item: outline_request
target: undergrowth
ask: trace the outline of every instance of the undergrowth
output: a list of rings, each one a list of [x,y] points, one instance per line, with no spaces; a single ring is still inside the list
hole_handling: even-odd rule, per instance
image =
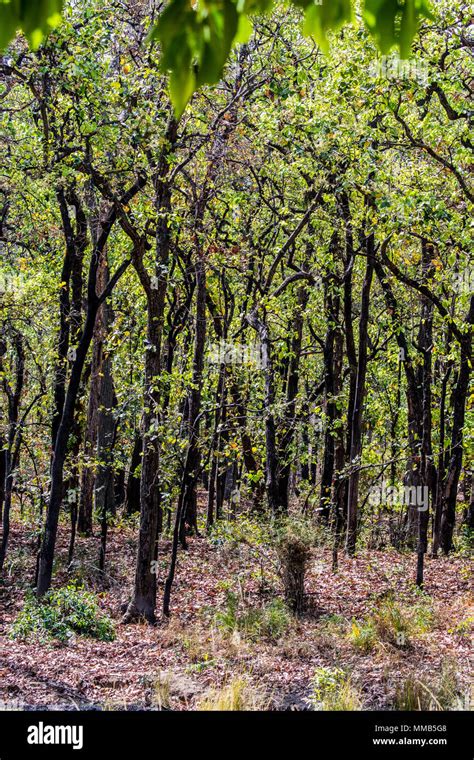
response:
[[[49,591],[40,601],[31,592],[27,595],[24,606],[10,629],[10,637],[14,639],[47,641],[53,639],[66,642],[75,635],[79,635],[104,641],[112,641],[115,637],[114,625],[108,616],[102,614],[96,596],[80,587],[72,585]]]

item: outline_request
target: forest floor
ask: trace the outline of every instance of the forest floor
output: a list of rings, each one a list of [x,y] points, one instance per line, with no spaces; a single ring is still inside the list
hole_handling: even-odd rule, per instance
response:
[[[352,620],[363,621],[373,610],[374,601],[392,590],[403,609],[410,610],[420,603],[420,595],[413,585],[414,555],[389,549],[383,551],[361,550],[353,560],[340,553],[338,572],[331,572],[331,548],[316,547],[309,568],[305,587],[310,601],[307,611],[276,640],[253,638],[223,629],[216,624],[216,615],[225,616],[229,589],[238,586],[247,607],[259,607],[281,591],[274,579],[263,572],[245,546],[227,546],[201,538],[190,538],[188,552],[181,552],[173,594],[171,619],[152,627],[145,624],[120,625],[121,606],[127,599],[133,577],[136,531],[125,524],[110,530],[106,578],[99,578],[94,567],[99,538],[77,539],[75,577],[99,594],[101,606],[116,622],[116,638],[112,643],[77,637],[66,644],[16,641],[9,637],[10,627],[22,606],[34,569],[34,537],[25,523],[14,520],[7,564],[7,576],[0,587],[0,708],[13,709],[156,709],[162,706],[175,710],[194,710],[216,689],[240,676],[253,691],[255,708],[305,710],[315,669],[338,667],[351,674],[351,682],[359,695],[361,709],[395,709],[402,684],[417,681],[433,692],[448,666],[455,670],[458,690],[467,695],[472,662],[470,631],[473,613],[469,558],[455,555],[426,560],[424,604],[430,604],[430,629],[411,637],[403,648],[381,639],[370,652],[355,646],[349,635]],[[68,534],[65,524],[60,536],[55,585],[71,581],[65,568]],[[169,555],[169,541],[160,544],[161,578]]]

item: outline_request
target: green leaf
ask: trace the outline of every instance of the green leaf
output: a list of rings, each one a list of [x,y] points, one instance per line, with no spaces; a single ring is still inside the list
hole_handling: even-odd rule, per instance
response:
[[[174,108],[177,117],[181,116],[189,100],[196,89],[196,80],[194,72],[189,65],[178,67],[171,72],[169,83],[170,95]]]
[[[412,42],[417,31],[422,18],[434,18],[427,0],[365,0],[363,15],[366,24],[369,30],[374,37],[382,54],[387,54],[394,46],[398,46],[401,58],[407,58],[410,54]]]
[[[18,18],[14,13],[12,4],[10,2],[6,3],[0,1],[0,48],[4,49],[15,35],[18,25]]]
[[[58,25],[61,19],[61,13],[63,6],[63,0],[0,0],[0,49],[4,49],[14,36],[17,30],[23,31],[32,48],[36,48],[40,45],[47,33],[53,28]]]
[[[206,0],[200,3],[196,9],[191,6],[189,0],[172,0],[160,17],[152,36],[161,42],[162,50],[161,69],[171,73],[170,80],[171,95],[177,118],[181,115],[194,90],[204,84],[213,84],[219,81],[238,31],[239,17],[236,4],[231,0]]]
[[[323,51],[327,52],[329,48],[327,36],[327,31],[337,31],[344,23],[352,21],[352,5],[351,0],[332,0],[331,2],[323,1],[319,3],[313,1],[306,5],[305,1],[297,0],[296,4],[300,4],[306,8],[304,25],[303,29],[304,33],[314,37]]]
[[[249,18],[245,15],[240,15],[238,22],[238,26],[236,35],[234,40],[234,44],[243,44],[247,43],[251,36],[253,31],[253,25]]]
[[[212,84],[219,81],[233,44],[247,42],[253,29],[248,14],[269,12],[274,6],[275,0],[199,0],[195,7],[190,0],[170,0],[151,35],[160,41],[162,49],[161,69],[170,73],[170,91],[176,114],[181,114],[195,89],[204,84]],[[409,57],[412,42],[422,18],[434,18],[427,0],[365,0],[363,10],[364,21],[382,53],[387,53],[396,45],[402,57]],[[0,0],[0,49],[4,49],[17,30],[23,30],[32,47],[37,47],[49,30],[59,23],[64,0]],[[305,10],[304,32],[315,38],[324,51],[328,50],[327,32],[338,30],[343,24],[352,20],[354,0],[291,0],[292,4]]]

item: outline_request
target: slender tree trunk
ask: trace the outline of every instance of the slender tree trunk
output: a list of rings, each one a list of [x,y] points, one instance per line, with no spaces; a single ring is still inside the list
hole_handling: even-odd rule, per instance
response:
[[[219,368],[219,374],[215,400],[215,406],[214,429],[211,444],[211,463],[209,477],[207,512],[207,531],[213,526],[215,517],[215,502],[216,486],[219,463],[219,455],[220,427],[225,404],[225,392],[226,366],[223,362]]]
[[[350,454],[350,470],[347,497],[347,520],[346,551],[349,556],[355,554],[358,522],[358,498],[360,467],[360,462],[362,451],[362,432],[363,408],[366,385],[366,377],[368,354],[368,328],[370,293],[374,269],[374,237],[371,233],[367,240],[367,262],[361,300],[361,310],[359,324],[359,342],[357,370],[353,410],[350,422],[351,439]]]
[[[335,461],[335,435],[334,424],[337,414],[337,408],[335,398],[335,372],[334,368],[335,358],[335,344],[339,315],[339,298],[330,292],[330,282],[327,290],[325,311],[328,316],[328,324],[324,348],[324,370],[326,417],[326,426],[324,444],[324,449],[320,496],[320,514],[323,520],[328,521],[330,516],[332,491]]]
[[[264,378],[264,390],[265,444],[266,455],[265,468],[265,481],[268,506],[271,511],[276,514],[285,509],[285,505],[280,503],[280,497],[278,485],[278,458],[276,440],[274,409],[275,398],[274,375],[269,328],[265,321],[265,315],[260,319],[255,311],[247,316],[247,321],[256,331],[260,339],[262,367]]]
[[[15,382],[11,386],[3,374],[3,352],[0,356],[0,377],[3,376],[3,389],[8,401],[8,412],[7,445],[4,456],[5,471],[4,490],[4,504],[2,528],[2,536],[0,544],[0,574],[2,573],[7,551],[10,532],[10,515],[15,471],[18,465],[21,441],[21,432],[18,428],[20,404],[25,380],[25,363],[24,342],[22,337],[16,330],[13,335],[12,341],[16,356],[15,375]]]
[[[140,477],[136,473],[137,468],[141,465],[143,447],[141,434],[138,430],[135,437],[130,460],[128,475],[126,487],[125,511],[128,516],[140,511]]]
[[[442,500],[442,512],[440,534],[440,542],[442,550],[446,554],[451,551],[453,544],[453,537],[455,522],[457,491],[462,466],[463,452],[463,432],[465,416],[466,401],[469,385],[472,357],[472,325],[474,321],[474,296],[471,296],[470,309],[466,322],[469,328],[464,337],[461,347],[461,361],[454,399],[453,420],[452,426],[450,459],[444,486]]]
[[[193,358],[192,384],[189,396],[188,439],[189,454],[186,461],[188,470],[184,473],[185,494],[183,507],[184,517],[180,539],[183,546],[186,544],[184,526],[193,531],[198,532],[197,517],[197,499],[195,487],[191,487],[191,483],[196,484],[200,463],[199,437],[200,429],[200,417],[205,345],[206,339],[206,270],[203,252],[198,248],[196,252],[195,272],[196,276],[196,307],[194,353]]]
[[[289,503],[289,484],[292,465],[291,448],[295,436],[296,418],[296,405],[299,383],[299,374],[302,344],[304,319],[304,313],[309,297],[308,288],[304,286],[298,289],[296,309],[290,329],[291,338],[290,355],[286,387],[286,399],[284,420],[278,454],[279,458],[278,483],[278,505],[284,511],[288,511]]]
[[[429,503],[434,501],[436,490],[436,471],[434,465],[432,451],[432,416],[431,409],[433,326],[433,303],[425,296],[421,296],[421,313],[418,345],[423,355],[422,378],[422,408],[423,412],[421,454],[421,480],[423,488],[422,503],[417,502],[418,516],[418,531],[416,583],[419,588],[423,588],[424,576],[424,560],[428,547]],[[422,278],[425,283],[432,271],[432,247],[422,240]]]

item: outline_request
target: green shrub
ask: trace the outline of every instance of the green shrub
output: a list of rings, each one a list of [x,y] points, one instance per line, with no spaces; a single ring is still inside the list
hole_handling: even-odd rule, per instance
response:
[[[228,589],[226,596],[226,603],[224,609],[218,612],[215,617],[216,623],[221,630],[231,634],[237,631],[248,639],[256,641],[260,639],[266,639],[272,641],[276,641],[282,637],[291,625],[291,616],[284,602],[279,599],[272,600],[269,604],[261,607],[242,607],[236,594]]]
[[[435,617],[433,609],[429,600],[422,599],[420,602],[415,604],[411,609],[409,615],[410,623],[410,627],[412,634],[423,633],[429,632],[433,627],[435,621]]]
[[[218,611],[215,616],[215,622],[220,629],[226,632],[232,633],[239,628],[239,600],[237,594],[229,589],[227,589],[225,603],[223,609]]]
[[[267,605],[263,607],[250,609],[244,613],[240,622],[241,629],[250,639],[257,640],[261,638],[272,641],[276,641],[282,637],[287,631],[291,624],[291,617],[285,603],[279,599],[275,599]]]
[[[261,550],[263,546],[268,546],[270,542],[270,530],[268,524],[261,519],[243,513],[232,520],[219,520],[213,525],[208,538],[210,544],[216,547],[221,547],[227,544],[235,547],[244,544],[255,550]]]
[[[460,622],[452,628],[448,629],[448,632],[457,635],[457,636],[470,638],[474,630],[474,617],[468,617]]]
[[[11,628],[10,633],[10,638],[24,640],[30,639],[45,640],[55,639],[65,642],[76,634],[105,641],[111,641],[116,637],[112,620],[101,613],[96,597],[91,593],[73,584],[56,590],[51,590],[39,601],[31,592],[26,598],[25,604]]]
[[[359,623],[355,620],[353,620],[349,634],[349,639],[354,646],[364,652],[368,652],[373,650],[377,643],[377,632],[371,620],[363,623]]]
[[[429,598],[422,598],[407,610],[400,605],[391,593],[379,600],[369,616],[361,621],[352,620],[352,626],[348,638],[355,647],[367,652],[375,648],[378,642],[387,643],[400,647],[408,646],[410,637],[426,632],[432,629],[434,622],[434,612]]]
[[[361,709],[361,702],[358,694],[351,682],[350,677],[342,669],[321,667],[316,670],[311,683],[312,691],[308,701],[315,710],[328,711],[353,711]]]
[[[347,627],[348,621],[343,615],[337,614],[328,613],[323,615],[319,618],[319,624],[326,629],[330,629],[343,630]]]
[[[369,619],[373,627],[381,640],[399,646],[404,646],[408,641],[408,637],[410,630],[410,620],[393,597],[394,596],[390,595],[381,600]]]

